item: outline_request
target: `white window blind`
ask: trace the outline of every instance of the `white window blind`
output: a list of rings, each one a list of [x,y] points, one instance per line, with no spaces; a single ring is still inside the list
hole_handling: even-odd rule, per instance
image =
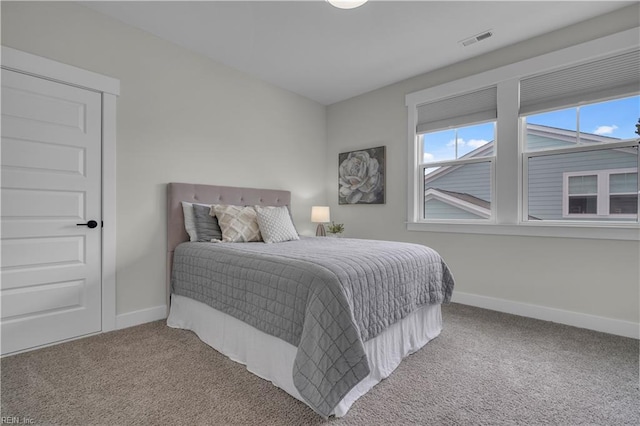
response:
[[[520,88],[520,114],[524,115],[545,110],[570,106],[585,102],[636,93],[640,92],[640,50],[636,50],[626,53],[573,66],[523,79]]]
[[[569,177],[568,186],[569,191],[568,191],[570,195],[583,194],[597,194],[598,188],[597,176],[593,175],[591,176],[573,176]]]
[[[497,94],[496,87],[490,87],[484,89],[445,99],[417,106],[418,121],[415,131],[419,134],[426,132],[493,120],[497,119]]]
[[[637,192],[638,182],[638,178],[637,173],[619,173],[615,174],[610,174],[610,193],[631,193],[633,194]]]

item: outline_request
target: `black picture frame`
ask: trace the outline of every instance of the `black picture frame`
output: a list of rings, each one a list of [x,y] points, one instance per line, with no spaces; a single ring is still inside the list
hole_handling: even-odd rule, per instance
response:
[[[385,204],[386,146],[378,147],[339,153],[338,158],[338,196],[340,205],[353,204]]]

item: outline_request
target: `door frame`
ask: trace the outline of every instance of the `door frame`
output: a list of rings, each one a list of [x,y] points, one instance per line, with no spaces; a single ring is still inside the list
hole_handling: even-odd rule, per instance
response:
[[[102,292],[101,299],[102,309],[101,332],[116,330],[116,100],[120,93],[120,81],[116,79],[42,57],[5,46],[1,46],[1,68],[101,93],[102,105],[102,216],[103,223],[102,232],[101,286]]]

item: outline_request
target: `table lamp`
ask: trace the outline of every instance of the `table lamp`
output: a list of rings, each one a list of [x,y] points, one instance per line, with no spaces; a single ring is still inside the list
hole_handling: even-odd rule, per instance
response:
[[[319,223],[316,232],[316,236],[326,236],[326,232],[323,223],[327,223],[330,222],[330,207],[326,206],[312,206],[311,219],[312,223]]]

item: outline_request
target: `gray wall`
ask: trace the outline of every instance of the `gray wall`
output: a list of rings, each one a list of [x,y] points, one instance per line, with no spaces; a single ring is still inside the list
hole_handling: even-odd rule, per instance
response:
[[[379,89],[328,107],[328,173],[326,186],[333,219],[346,225],[346,236],[414,242],[431,246],[441,253],[455,275],[457,291],[476,295],[639,323],[639,275],[638,260],[640,256],[639,242],[541,237],[509,236],[406,231],[407,212],[408,140],[407,110],[404,103],[406,94],[452,81],[579,43],[639,26],[639,7],[635,5],[624,9],[487,54]],[[381,145],[387,146],[386,205],[337,205],[337,153]]]
[[[309,220],[311,205],[325,203],[326,195],[321,183],[326,175],[326,107],[236,71],[72,2],[15,3],[2,1],[2,44],[11,47],[120,79],[122,91],[117,103],[117,310],[120,314],[165,305],[166,200],[165,184],[173,181],[292,190],[292,214],[299,231],[313,235],[313,227]]]

